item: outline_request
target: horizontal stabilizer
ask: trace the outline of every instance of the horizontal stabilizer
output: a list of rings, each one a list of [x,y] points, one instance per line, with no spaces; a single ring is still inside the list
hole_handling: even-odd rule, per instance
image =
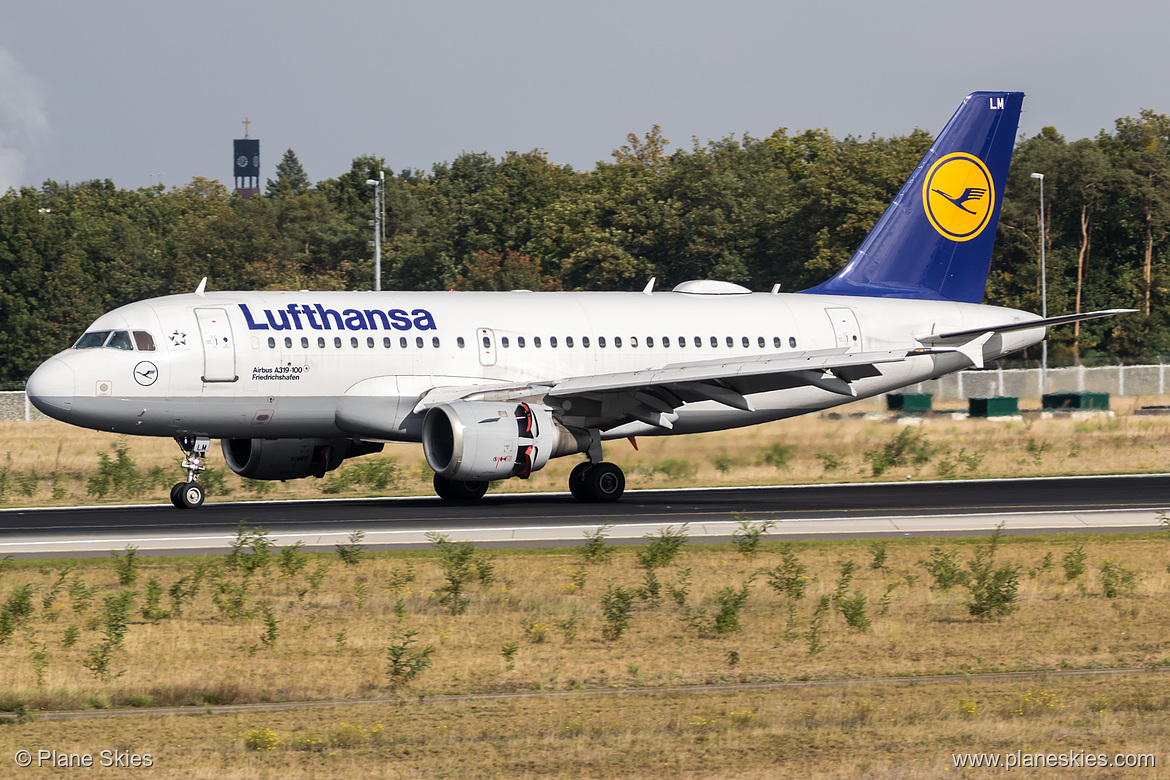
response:
[[[1059,325],[1135,312],[1135,309],[1111,309],[1085,313],[1022,321],[929,335],[916,339],[922,343],[934,343],[940,341],[970,337],[986,333],[1001,333],[1022,330],[1028,330],[1041,327],[1050,327]]]

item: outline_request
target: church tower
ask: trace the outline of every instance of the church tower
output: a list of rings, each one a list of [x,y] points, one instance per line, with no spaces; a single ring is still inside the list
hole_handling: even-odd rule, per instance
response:
[[[248,131],[251,121],[246,118],[243,122],[245,129],[245,138],[234,140],[233,168],[236,194],[245,199],[252,197],[260,192],[260,164],[259,139],[250,139]]]

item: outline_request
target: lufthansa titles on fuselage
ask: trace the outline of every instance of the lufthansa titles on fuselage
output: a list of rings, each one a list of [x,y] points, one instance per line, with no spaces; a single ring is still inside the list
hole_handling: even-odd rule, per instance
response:
[[[423,309],[413,309],[409,313],[404,309],[331,309],[319,304],[304,304],[292,303],[281,309],[263,309],[254,315],[246,304],[240,303],[239,307],[250,330],[271,330],[275,331],[294,330],[395,330],[399,331],[418,330],[436,330],[437,326],[430,312]]]

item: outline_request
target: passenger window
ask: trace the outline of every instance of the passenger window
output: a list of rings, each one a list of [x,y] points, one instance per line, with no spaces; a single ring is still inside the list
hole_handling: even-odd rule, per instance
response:
[[[647,337],[646,340],[646,345],[649,349],[654,347],[654,337]]]
[[[521,336],[517,338],[517,344],[519,348],[523,348],[526,346],[526,342],[525,337]]]
[[[553,336],[549,338],[550,347],[555,348],[558,346],[558,341],[557,337]]]
[[[741,341],[742,345],[744,348],[748,348],[750,346],[750,342],[748,338],[749,337],[743,336]]]
[[[789,337],[789,346],[792,348],[796,348],[797,344],[795,337]]]
[[[148,332],[142,331],[134,331],[133,335],[136,346],[139,351],[155,351],[155,345],[153,337]]]
[[[621,337],[615,337],[614,340],[614,344],[616,348],[621,348],[622,344],[622,340]]]
[[[307,349],[309,346],[309,341],[307,337],[301,337],[300,344],[302,349]]]
[[[484,336],[482,340],[483,347],[486,349],[491,349],[491,342],[489,336]]]
[[[422,337],[416,337],[416,347],[421,349],[424,345],[424,342]]]
[[[694,340],[694,346],[696,347],[700,347],[702,346],[702,342],[701,337],[695,335]]]
[[[534,347],[536,348],[540,348],[541,346],[541,339],[538,335],[533,338]]]
[[[287,350],[288,349],[292,347],[292,341],[291,337],[285,337],[284,340],[284,346]]]
[[[408,342],[406,337],[400,337],[399,344],[400,348],[404,349],[408,347]]]
[[[276,342],[274,337],[269,337],[267,340],[269,349],[270,348],[275,348],[276,346]]]
[[[760,348],[764,348],[766,344],[763,336],[759,336],[758,339],[758,347]]]
[[[718,342],[717,337],[711,335],[710,340],[710,344],[713,348],[718,346]]]
[[[461,349],[465,348],[465,341],[464,337],[460,336],[457,339],[457,346]]]
[[[107,347],[123,350],[132,351],[134,347],[128,332],[124,331],[114,331],[111,335],[106,344]]]
[[[566,346],[571,349],[574,345],[574,341],[572,336],[567,336],[565,340],[566,342]]]
[[[583,347],[587,348],[590,347],[590,338],[587,336],[583,336],[582,339],[582,343]]]
[[[319,349],[323,349],[327,346],[324,337],[317,337],[317,346]]]
[[[85,349],[102,347],[109,335],[111,331],[95,331],[86,333],[78,340],[74,346],[75,349]]]
[[[681,349],[686,347],[686,342],[685,337],[679,335],[678,340],[678,345]]]
[[[733,337],[727,335],[726,340],[726,344],[729,348],[734,346],[734,342]]]
[[[774,348],[778,349],[781,348],[781,341],[780,337],[774,337],[773,340]]]
[[[633,349],[633,347],[637,347],[638,345],[637,337],[630,337],[630,345]]]
[[[508,348],[510,345],[510,341],[508,336],[502,336],[501,339],[501,346],[504,348]]]
[[[375,341],[373,337],[367,337],[367,347],[370,348],[374,348],[375,346]]]
[[[390,337],[383,337],[383,347],[387,349],[392,348],[392,341]]]
[[[350,346],[355,349],[358,348],[359,344],[357,337],[350,337]]]
[[[440,347],[440,339],[437,337],[432,337],[432,345],[435,349]]]
[[[606,338],[603,336],[598,338],[598,344],[600,348],[605,348],[606,346]]]
[[[339,337],[335,337],[334,340],[334,347],[338,349],[342,348],[342,339]]]

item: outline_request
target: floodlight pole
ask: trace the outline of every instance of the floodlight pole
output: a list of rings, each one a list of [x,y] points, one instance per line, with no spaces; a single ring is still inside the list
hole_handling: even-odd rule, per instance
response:
[[[374,284],[374,291],[381,291],[381,246],[383,211],[383,196],[385,175],[383,171],[379,171],[379,179],[367,179],[366,184],[375,187],[374,219],[369,222],[374,228],[374,239],[371,243],[375,251]]]
[[[1042,317],[1047,318],[1046,274],[1045,251],[1046,240],[1044,206],[1044,173],[1032,173],[1030,178],[1039,179],[1040,207],[1040,228],[1041,232],[1040,243],[1041,288],[1042,302]],[[1040,387],[1041,396],[1045,393],[1046,389],[1047,355],[1047,337],[1042,343],[1042,365]]]

